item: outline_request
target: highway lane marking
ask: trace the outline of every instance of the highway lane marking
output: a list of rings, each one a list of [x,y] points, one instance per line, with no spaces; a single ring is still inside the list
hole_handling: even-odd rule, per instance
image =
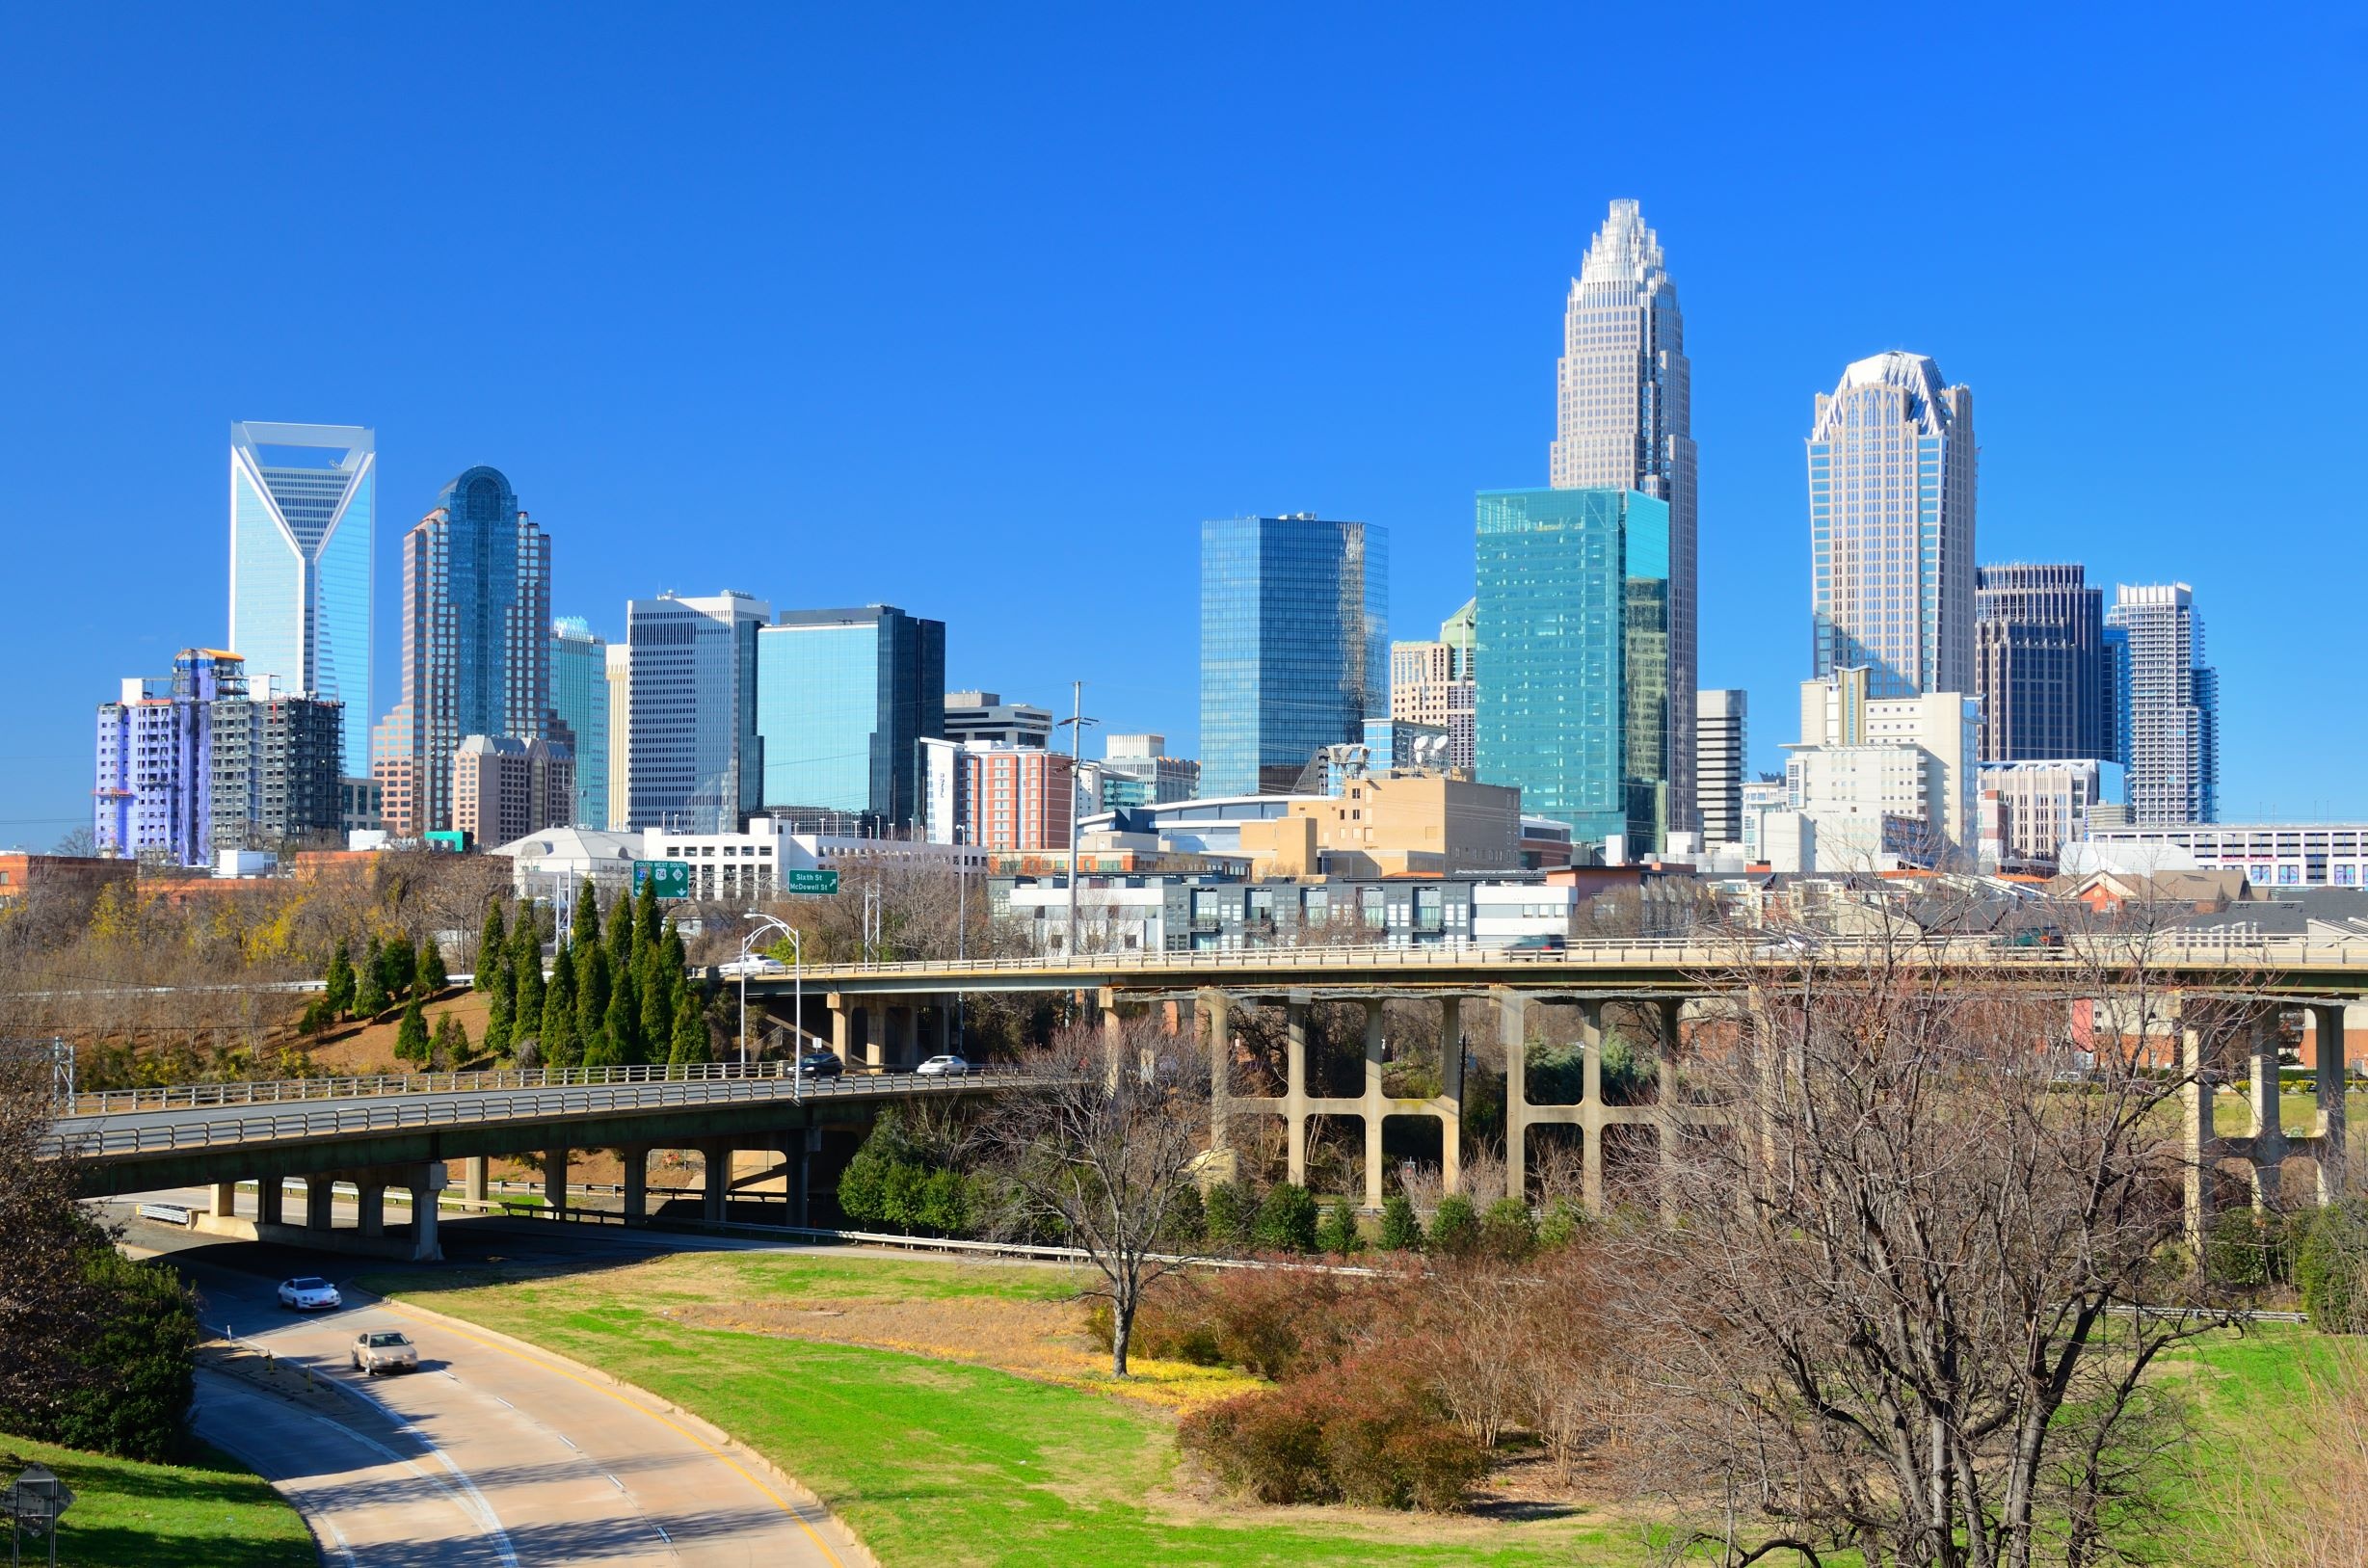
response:
[[[566,1378],[626,1406],[679,1434],[731,1468],[797,1523],[833,1565],[847,1568],[842,1559],[793,1503],[726,1452],[662,1413],[623,1395],[613,1388],[605,1388],[558,1365],[533,1357],[452,1326],[453,1319],[439,1321],[437,1327],[521,1363]],[[425,1321],[418,1314],[410,1312],[402,1302],[382,1297],[380,1302],[389,1310]]]

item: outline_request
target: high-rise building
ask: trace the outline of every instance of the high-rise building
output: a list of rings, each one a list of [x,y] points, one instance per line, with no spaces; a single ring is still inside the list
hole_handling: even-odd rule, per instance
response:
[[[2187,583],[2150,585],[2119,585],[2106,623],[2117,713],[2115,731],[2126,775],[2130,822],[2141,827],[2217,821],[2217,673],[2205,664],[2204,626]]]
[[[2087,838],[2109,793],[2119,793],[2119,765],[2109,759],[2026,759],[1983,764],[1979,771],[1980,808],[1980,857],[1984,869],[2052,875],[2058,868],[2063,844]]]
[[[1469,775],[1474,767],[1473,727],[1477,686],[1473,655],[1477,601],[1470,600],[1442,625],[1438,641],[1403,641],[1391,644],[1390,719],[1438,729],[1448,736],[1448,767]]]
[[[1477,497],[1477,661],[1481,672],[1475,725],[1476,772],[1482,783],[1519,786],[1524,811],[1568,823],[1579,839],[1621,837],[1630,855],[1664,848],[1672,826],[1674,664],[1668,628],[1670,503],[1628,489],[1481,491]]]
[[[899,826],[919,819],[918,741],[945,734],[945,624],[912,617],[896,607],[876,604],[858,608],[785,611],[757,633],[757,727],[762,749],[761,803],[768,811],[844,813],[869,818],[882,826]]]
[[[254,686],[342,704],[341,768],[346,777],[369,773],[365,718],[372,701],[372,595],[376,476],[373,432],[368,428],[246,421],[231,425],[229,474],[230,545],[228,644],[242,654]]]
[[[453,827],[483,848],[496,847],[554,826],[566,826],[576,806],[572,752],[565,742],[477,734],[464,737],[451,758]]]
[[[1979,703],[1969,695],[1946,691],[1887,699],[1875,698],[1872,670],[1846,668],[1801,684],[1800,742],[1787,746],[1788,806],[1814,823],[1815,864],[1791,867],[1797,870],[1874,871],[1908,865],[1961,865],[1979,850]]]
[[[1696,694],[1696,781],[1697,817],[1704,845],[1742,842],[1747,738],[1747,693],[1741,689],[1705,689]]]
[[[402,540],[404,579],[401,699],[378,730],[376,761],[395,764],[380,773],[389,831],[401,838],[452,828],[452,756],[466,735],[541,738],[550,721],[549,541],[519,507],[515,491],[500,471],[481,465],[466,470],[444,486],[435,505]]]
[[[575,801],[571,818],[564,825],[604,830],[608,820],[609,691],[607,674],[609,644],[592,632],[585,619],[571,617],[554,622],[550,649],[552,738],[568,744],[572,754]]]
[[[757,633],[773,613],[767,601],[731,590],[711,598],[660,597],[627,602],[630,700],[627,831],[655,827],[693,833],[735,832],[744,818],[761,808],[761,746],[757,724]]]
[[[605,655],[608,742],[605,819],[601,825],[611,832],[625,831],[629,817],[631,710],[631,665],[629,645],[621,642],[608,645]]]
[[[1973,658],[1976,461],[1970,388],[1946,385],[1932,359],[1891,351],[1849,364],[1833,393],[1818,395],[1808,455],[1813,576],[1813,674],[1822,679],[1841,668],[1866,668],[1875,699],[1975,690]]]
[[[2105,647],[2103,590],[2088,585],[2080,564],[2012,564],[1977,567],[1977,619],[1975,632],[1975,692],[1982,702],[1982,757],[1985,762],[2072,759],[2110,760],[2116,755],[2113,736],[2112,668]]]
[[[1112,733],[1105,737],[1105,754],[1101,766],[1101,808],[1136,808],[1192,799],[1198,788],[1200,769],[1196,761],[1165,756],[1165,736],[1156,733]]]
[[[1617,199],[1592,241],[1566,301],[1563,353],[1557,366],[1557,433],[1550,453],[1550,485],[1556,489],[1629,489],[1668,504],[1667,587],[1670,828],[1681,832],[1694,827],[1693,700],[1697,677],[1697,457],[1690,432],[1690,361],[1685,351],[1682,311],[1656,232],[1643,225],[1636,201]]]
[[[943,735],[960,743],[1003,744],[1043,747],[1049,745],[1053,723],[1051,711],[1028,704],[1004,702],[998,693],[973,690],[945,693]]]
[[[1280,517],[1249,517],[1203,522],[1201,561],[1200,702],[1202,791],[1209,796],[1289,793],[1321,747],[1360,742],[1365,719],[1389,713],[1388,537],[1385,528],[1358,522],[1328,521],[1304,513]]]
[[[965,823],[960,841],[985,849],[1012,851],[1067,851],[1076,795],[1074,763],[1068,754],[1032,747],[990,744],[959,746],[952,755],[962,772],[956,794]]]

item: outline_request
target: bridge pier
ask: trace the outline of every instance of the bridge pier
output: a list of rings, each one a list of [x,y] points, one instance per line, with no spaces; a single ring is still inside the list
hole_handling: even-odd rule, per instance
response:
[[[283,1224],[283,1182],[277,1175],[257,1180],[257,1226]]]
[[[554,1216],[563,1215],[568,1204],[568,1175],[570,1152],[566,1146],[556,1146],[545,1151],[544,1158],[544,1196],[545,1205]]]
[[[466,1158],[464,1163],[464,1195],[469,1206],[483,1209],[489,1202],[490,1188],[489,1160],[487,1156],[478,1156]]]
[[[647,1220],[647,1171],[650,1147],[646,1145],[626,1145],[622,1150],[624,1169],[622,1206],[623,1222],[629,1226],[641,1225]]]
[[[412,1233],[410,1262],[440,1262],[442,1258],[438,1233],[438,1198],[449,1179],[440,1163],[416,1168],[409,1183],[412,1200]]]
[[[2331,1203],[2344,1194],[2346,1183],[2348,1119],[2346,1114],[2347,1058],[2344,1003],[2314,1003],[2310,1010],[2316,1047],[2316,1100],[2321,1122],[2316,1150],[2319,1198],[2322,1205]]]
[[[2279,1014],[2275,1008],[2255,1008],[2248,1016],[2247,1033],[2248,1049],[2248,1095],[2254,1121],[2249,1157],[2253,1209],[2263,1214],[2278,1206],[2282,1175],[2281,1164],[2289,1151],[2281,1118],[2278,1050]]]
[[[358,1233],[365,1238],[380,1238],[384,1236],[384,1183],[364,1179],[357,1181]]]
[[[1383,1088],[1384,1005],[1377,997],[1365,1000],[1363,1112],[1365,1211],[1378,1213],[1383,1203],[1383,1129],[1386,1118]]]
[[[1313,999],[1308,992],[1294,990],[1286,1000],[1287,1038],[1286,1064],[1287,1084],[1282,1108],[1288,1126],[1287,1152],[1288,1180],[1296,1185],[1306,1183],[1306,1136],[1309,1112],[1306,1071],[1308,1015]]]
[[[1443,1194],[1459,1194],[1461,1189],[1460,1163],[1461,1117],[1465,1083],[1465,1052],[1461,1018],[1461,997],[1450,996],[1441,998],[1442,1017],[1440,1052],[1442,1087],[1437,1113],[1441,1128],[1442,1187]]]
[[[1212,1152],[1230,1149],[1228,1109],[1232,1042],[1230,1023],[1230,999],[1222,991],[1205,990],[1199,993],[1197,1008],[1207,1033],[1211,1084],[1211,1143]]]
[[[231,1218],[237,1215],[237,1184],[235,1181],[213,1183],[211,1189],[210,1216],[217,1218]]]
[[[711,1140],[700,1146],[703,1156],[703,1198],[702,1218],[708,1223],[722,1223],[726,1217],[733,1153],[728,1143],[720,1148]]]

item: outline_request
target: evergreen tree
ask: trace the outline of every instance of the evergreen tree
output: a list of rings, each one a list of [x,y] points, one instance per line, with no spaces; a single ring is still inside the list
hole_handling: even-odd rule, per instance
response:
[[[663,944],[653,943],[644,951],[636,975],[636,986],[640,999],[640,1036],[653,1059],[668,1053],[674,1030],[673,1002],[680,982],[679,970],[670,976],[665,972]]]
[[[588,1070],[625,1065],[614,1042],[604,1027],[583,1038],[579,1065]]]
[[[575,1018],[576,1001],[572,961],[569,949],[562,944],[555,953],[551,975],[546,988],[540,1028],[541,1049],[545,1065],[562,1069],[577,1065],[580,1053]]]
[[[487,1050],[505,1058],[510,1054],[517,1016],[515,1009],[516,978],[507,949],[493,949],[490,976],[487,963],[481,958],[478,978],[489,981],[490,1007],[484,1044]]]
[[[609,1005],[603,1023],[618,1062],[622,1065],[643,1065],[649,1060],[640,1028],[640,997],[630,966],[618,969],[612,977]]]
[[[1355,1207],[1345,1195],[1335,1199],[1317,1228],[1316,1243],[1318,1250],[1344,1258],[1362,1249],[1364,1243],[1359,1231]]]
[[[576,1016],[574,1038],[582,1066],[614,1065],[614,1043],[606,1039],[606,1014],[610,999],[611,984],[608,956],[604,947],[595,944],[575,954]]]
[[[414,974],[414,952],[409,941],[398,938],[387,942],[380,949],[379,964],[382,988],[389,998],[400,998],[410,992]]]
[[[678,980],[672,1006],[673,1029],[669,1062],[677,1066],[707,1063],[712,1059],[710,1035],[698,996],[684,980]]]
[[[1261,1250],[1281,1253],[1309,1253],[1317,1249],[1317,1207],[1312,1194],[1301,1184],[1286,1182],[1271,1187],[1258,1211],[1253,1230],[1253,1241]]]
[[[492,990],[493,973],[498,964],[498,957],[505,949],[508,941],[499,898],[489,902],[476,955],[474,988],[482,992]]]
[[[591,879],[585,878],[574,907],[572,936],[572,944],[579,950],[599,943],[600,940],[600,920],[596,888]]]
[[[325,976],[325,1000],[333,1015],[349,1012],[355,1003],[357,982],[348,943],[342,938],[335,943]]]
[[[1477,1209],[1470,1199],[1459,1194],[1443,1197],[1433,1215],[1429,1243],[1433,1250],[1450,1257],[1467,1257],[1478,1248],[1481,1238],[1481,1224]]]
[[[414,985],[423,996],[432,996],[442,991],[449,983],[449,976],[439,945],[432,936],[422,935],[414,967]]]
[[[440,1019],[434,1037],[434,1065],[447,1068],[455,1067],[469,1058],[471,1048],[466,1030],[455,1014],[448,1012]]]
[[[1393,1195],[1385,1201],[1382,1213],[1382,1230],[1380,1245],[1387,1251],[1421,1251],[1423,1241],[1422,1223],[1410,1202],[1402,1193]]]
[[[513,1041],[539,1035],[545,998],[545,986],[541,946],[536,925],[531,921],[521,921],[513,940],[511,953],[515,989],[513,1014],[515,1021]]]
[[[1226,1249],[1242,1246],[1249,1240],[1254,1209],[1248,1195],[1238,1183],[1229,1181],[1216,1183],[1208,1192],[1204,1207],[1206,1238],[1212,1247]]]
[[[374,933],[369,936],[358,978],[354,1009],[355,1016],[363,1019],[375,1018],[390,1004],[381,979],[380,948],[378,939]]]
[[[405,1006],[399,1026],[394,1052],[399,1059],[424,1067],[430,1062],[430,1037],[420,998],[413,997]]]
[[[622,899],[610,913],[606,940],[612,986],[623,975],[631,970],[638,955],[634,947],[633,939],[635,928],[630,902]]]
[[[654,878],[645,880],[637,897],[634,920],[634,947],[636,956],[655,946],[661,939],[661,925]]]
[[[688,969],[686,949],[679,934],[671,921],[667,925],[661,947],[663,968],[671,974],[677,975],[686,973]]]

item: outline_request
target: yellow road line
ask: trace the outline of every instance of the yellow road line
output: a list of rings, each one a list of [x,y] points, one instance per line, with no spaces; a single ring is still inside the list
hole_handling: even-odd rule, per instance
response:
[[[627,1406],[666,1425],[728,1465],[790,1516],[834,1564],[846,1568],[843,1560],[799,1510],[797,1506],[726,1452],[669,1417],[551,1362],[538,1360],[502,1344],[450,1326],[455,1321],[447,1315],[434,1314],[438,1326],[484,1347],[567,1378]],[[381,1297],[384,1306],[425,1322],[430,1316],[409,1311],[404,1303],[394,1299]]]

